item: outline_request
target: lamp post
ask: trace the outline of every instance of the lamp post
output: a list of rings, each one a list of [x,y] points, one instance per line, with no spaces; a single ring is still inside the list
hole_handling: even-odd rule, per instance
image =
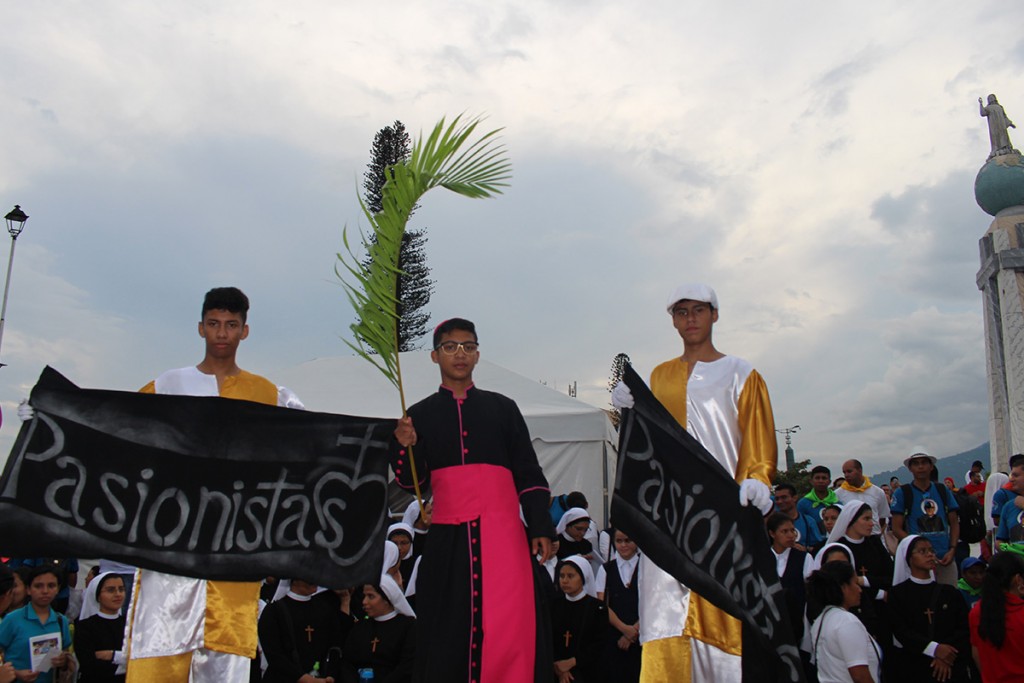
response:
[[[785,439],[786,447],[785,451],[787,470],[792,470],[795,466],[795,453],[791,445],[792,434],[800,430],[799,424],[792,427],[780,429],[776,429],[777,432],[785,435]]]
[[[17,238],[20,235],[29,216],[22,211],[19,205],[15,205],[14,209],[5,216],[8,231],[12,238],[12,243],[10,252],[2,303],[2,307],[0,307],[0,345],[2,342],[8,297],[11,278],[11,274]],[[0,363],[0,367],[4,367],[5,363]]]

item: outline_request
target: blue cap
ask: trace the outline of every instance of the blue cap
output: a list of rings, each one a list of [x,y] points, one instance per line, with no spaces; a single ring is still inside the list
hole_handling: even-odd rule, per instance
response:
[[[982,565],[983,567],[987,567],[985,561],[977,557],[970,556],[964,559],[961,564],[961,573],[965,572],[972,567],[976,565]]]

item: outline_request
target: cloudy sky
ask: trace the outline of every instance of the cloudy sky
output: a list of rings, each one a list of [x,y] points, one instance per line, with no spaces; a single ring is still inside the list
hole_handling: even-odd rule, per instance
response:
[[[7,4],[0,56],[3,103],[0,107],[0,202],[4,213],[17,202],[31,217],[18,245],[2,349],[0,451],[8,451],[17,427],[13,409],[48,363],[82,386],[134,390],[165,369],[199,362],[203,349],[195,331],[202,294],[212,286],[235,284],[251,295],[251,335],[239,357],[243,367],[269,375],[313,358],[343,354],[352,314],[332,271],[343,225],[358,226],[356,195],[374,133],[398,118],[414,133],[461,112],[486,115],[490,127],[503,127],[515,177],[505,196],[480,202],[438,193],[427,196],[413,223],[429,231],[428,259],[437,283],[431,310],[436,320],[460,314],[478,322],[485,358],[561,390],[577,381],[581,399],[603,407],[613,355],[626,351],[642,374],[682,350],[663,303],[678,282],[701,279],[717,287],[722,308],[714,339],[721,350],[751,359],[770,385],[778,427],[799,424],[797,455],[836,467],[845,457],[861,457],[869,472],[890,468],[918,441],[943,457],[988,439],[977,242],[991,220],[973,202],[973,180],[989,149],[976,98],[995,91],[1011,118],[1024,119],[1024,11],[1014,3],[906,2],[897,5],[854,2],[435,2],[341,3],[322,0],[147,3],[53,1]]]

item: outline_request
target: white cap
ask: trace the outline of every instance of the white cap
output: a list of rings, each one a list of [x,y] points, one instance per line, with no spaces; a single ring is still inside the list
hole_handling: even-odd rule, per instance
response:
[[[714,290],[709,286],[699,283],[688,283],[677,286],[671,294],[667,304],[667,311],[671,314],[676,303],[685,299],[708,303],[716,310],[720,309],[719,308],[717,296]]]
[[[929,459],[934,467],[937,463],[937,459],[928,453],[924,446],[915,446],[911,451],[909,456],[903,461],[905,467],[909,468],[910,461],[914,459],[924,457]]]

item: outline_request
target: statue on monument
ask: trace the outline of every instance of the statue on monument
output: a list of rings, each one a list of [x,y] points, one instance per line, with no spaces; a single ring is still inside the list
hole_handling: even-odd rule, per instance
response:
[[[1010,141],[1008,132],[1008,128],[1016,128],[1012,121],[1008,119],[1004,109],[998,102],[995,94],[989,94],[988,99],[988,106],[983,105],[982,97],[978,97],[980,116],[987,118],[991,148],[989,158],[1001,155],[1016,153]]]

